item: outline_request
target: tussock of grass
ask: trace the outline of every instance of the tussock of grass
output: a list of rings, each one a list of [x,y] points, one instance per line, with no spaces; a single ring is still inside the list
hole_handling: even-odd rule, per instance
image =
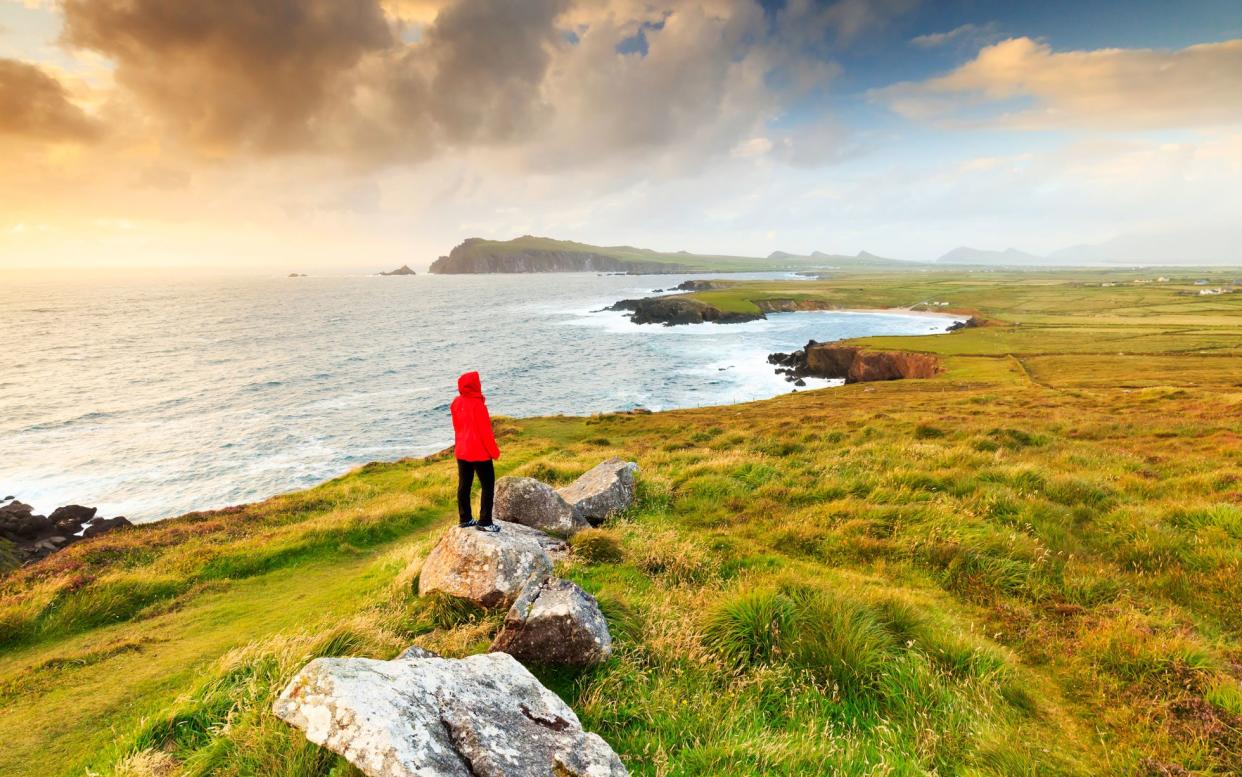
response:
[[[583,529],[571,537],[569,541],[575,555],[587,561],[597,563],[615,563],[621,561],[623,557],[621,539],[615,531],[602,528]]]

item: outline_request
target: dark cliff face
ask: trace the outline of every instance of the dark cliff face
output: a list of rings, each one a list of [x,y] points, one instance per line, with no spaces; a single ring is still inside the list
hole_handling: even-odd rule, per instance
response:
[[[784,372],[790,380],[805,377],[816,377],[832,379],[844,379],[846,383],[852,383],[917,378],[932,378],[941,371],[939,360],[931,354],[894,351],[869,351],[859,347],[811,341],[803,350],[788,354],[771,354],[768,361],[779,366],[777,372]]]
[[[620,272],[650,274],[684,273],[692,269],[686,266],[650,261],[632,260],[586,251],[566,251],[534,249],[479,248],[477,239],[469,239],[458,246],[447,256],[442,256],[432,264],[429,271],[436,274],[523,273],[550,272]]]

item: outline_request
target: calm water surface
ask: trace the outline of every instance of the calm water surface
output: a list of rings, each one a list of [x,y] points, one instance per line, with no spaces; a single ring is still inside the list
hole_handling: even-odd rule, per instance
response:
[[[252,500],[319,482],[364,462],[434,452],[451,443],[448,409],[459,372],[478,369],[493,415],[583,414],[645,406],[653,409],[733,403],[767,397],[792,390],[764,361],[771,351],[797,349],[809,339],[943,332],[949,320],[927,315],[826,312],[779,314],[758,323],[670,327],[636,326],[617,313],[593,312],[623,297],[639,296],[692,276],[601,276],[586,273],[565,275],[265,278],[127,282],[4,282],[0,287],[0,497],[13,494],[44,512],[69,502],[100,506],[102,513],[146,520]]]

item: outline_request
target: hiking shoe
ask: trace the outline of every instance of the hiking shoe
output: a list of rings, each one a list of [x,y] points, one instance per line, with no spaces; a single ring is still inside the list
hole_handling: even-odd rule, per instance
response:
[[[496,533],[500,531],[500,527],[492,522],[487,524],[477,524],[475,528],[480,531],[491,533]]]
[[[458,528],[468,528],[473,527],[477,525],[475,520],[472,519],[466,522],[459,522]]]

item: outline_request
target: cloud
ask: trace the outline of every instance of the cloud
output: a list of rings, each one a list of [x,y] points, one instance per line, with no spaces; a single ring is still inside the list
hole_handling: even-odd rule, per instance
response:
[[[415,71],[425,74],[430,108],[441,128],[454,143],[493,142],[525,135],[549,107],[542,101],[541,88],[555,48],[563,42],[554,22],[567,5],[566,0],[526,0],[520,3],[464,0],[440,12],[426,35],[426,42],[408,50],[407,62],[412,60]]]
[[[392,16],[407,22],[426,24],[433,22],[440,11],[448,4],[448,0],[383,0],[384,9]]]
[[[115,64],[116,101],[133,107],[115,114],[139,117],[169,147],[188,146],[215,157],[296,153],[378,164],[424,160],[445,150],[502,150],[514,167],[549,171],[647,154],[686,170],[709,157],[726,155],[739,141],[764,134],[764,123],[826,87],[841,69],[831,61],[833,51],[914,6],[915,0],[841,0],[827,5],[809,0],[791,0],[771,14],[750,0],[530,0],[518,4],[502,0],[274,0],[258,5],[242,0],[62,0],[67,45],[96,52]],[[634,51],[623,44],[641,30],[647,46]]]
[[[923,48],[933,48],[951,44],[958,45],[983,44],[993,42],[1000,37],[999,26],[995,21],[980,25],[968,23],[945,32],[919,35],[909,41],[916,46]]]
[[[338,266],[363,252],[355,243],[373,238],[395,257],[435,256],[467,234],[505,235],[533,231],[622,243],[633,227],[674,248],[695,247],[706,232],[725,244],[716,226],[730,222],[761,237],[781,208],[750,216],[772,180],[787,175],[811,177],[857,145],[846,126],[835,123],[826,99],[841,71],[834,59],[909,4],[787,0],[776,11],[749,0],[338,0],[54,0],[65,19],[64,41],[78,77],[63,86],[109,133],[88,148],[16,144],[0,156],[0,221],[50,224],[47,240],[69,262],[81,262],[79,246],[98,232],[97,219],[131,220],[152,242],[141,251],[154,262],[191,252],[205,261],[262,262],[316,251]],[[646,51],[618,46],[643,29]],[[129,261],[129,244],[109,253],[109,261]],[[8,253],[20,262],[30,246]]]
[[[116,62],[116,80],[138,97],[142,104],[197,146],[221,152],[241,147],[272,151],[303,147],[315,141],[315,123],[327,103],[340,97],[344,77],[366,53],[391,45],[394,35],[376,2],[338,2],[334,0],[269,0],[259,5],[243,0],[63,0],[66,43],[98,52]]]
[[[101,136],[102,130],[98,122],[73,103],[64,87],[57,79],[35,66],[12,59],[0,59],[0,134],[49,141],[92,141]]]
[[[1242,123],[1242,102],[1234,98],[1242,92],[1242,40],[1197,45],[1178,50],[1120,49],[1056,52],[1046,43],[1021,36],[984,47],[975,58],[947,74],[918,82],[905,82],[871,92],[871,97],[907,118],[959,125],[982,125],[1024,129],[1068,128],[1130,129],[1196,127]]]
[[[918,5],[919,0],[840,0],[829,5],[822,11],[823,22],[833,30],[838,43],[848,43],[867,32],[885,25],[894,18],[910,11]],[[816,7],[814,0],[796,0],[789,3],[790,7]]]

